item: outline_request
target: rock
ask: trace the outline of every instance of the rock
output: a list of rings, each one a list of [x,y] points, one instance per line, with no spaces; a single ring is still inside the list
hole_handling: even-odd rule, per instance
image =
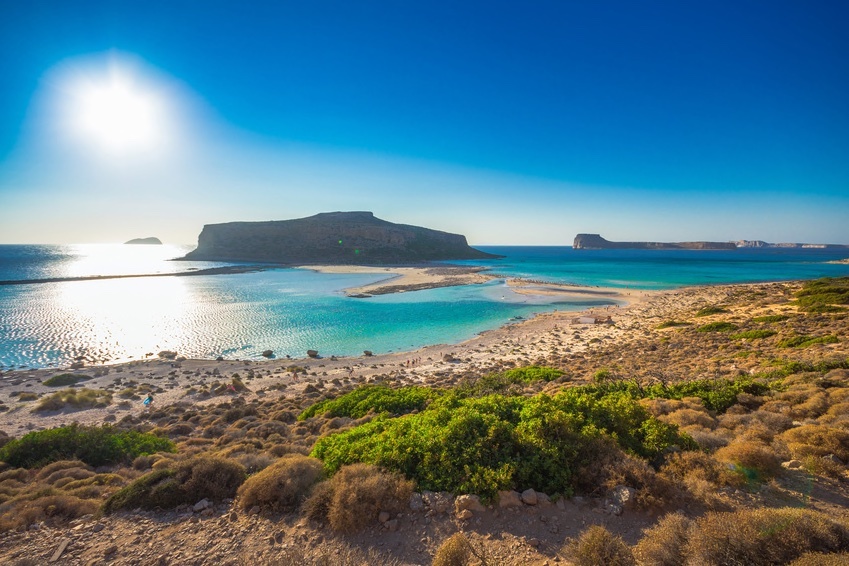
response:
[[[468,509],[463,509],[456,514],[457,518],[461,520],[467,520],[471,519],[474,515],[472,511]]]
[[[485,507],[481,503],[479,497],[476,495],[461,495],[456,498],[454,503],[456,512],[458,513],[464,510],[469,510],[479,512],[485,511]]]
[[[538,548],[541,544],[539,539],[535,538],[531,538],[527,540],[528,545],[534,548]]]
[[[261,355],[266,358],[272,358],[273,356],[273,350],[269,350],[264,350]]]
[[[387,527],[390,532],[394,532],[397,531],[398,527],[398,519],[391,519],[385,523]]]
[[[835,464],[842,466],[844,465],[844,462],[834,454],[829,454],[822,457],[823,460],[829,461]]]
[[[135,238],[128,241],[124,242],[125,245],[162,245],[161,240],[155,237],[146,237],[142,238]]]
[[[229,520],[232,522],[234,522],[238,521],[238,514],[235,512],[231,512],[229,516]]]
[[[318,358],[319,356],[318,352],[319,351],[310,349],[311,350],[307,350],[307,353],[308,357],[313,358]]]
[[[77,362],[73,362],[70,366],[71,369],[80,369],[84,367],[85,366],[84,362],[80,361],[75,361]]]
[[[515,491],[498,491],[498,506],[501,508],[517,507],[522,505],[521,497],[519,493]]]
[[[224,361],[224,360],[223,356],[218,356],[216,359],[217,362],[221,362]]]
[[[385,523],[390,520],[391,514],[385,511],[381,511],[379,514],[378,519],[381,523]]]
[[[615,505],[621,506],[623,510],[634,506],[636,493],[635,489],[623,485],[619,485],[613,489],[610,496],[611,502]]]
[[[197,513],[202,511],[206,509],[211,505],[208,499],[204,498],[196,503],[193,507],[193,511]]]
[[[566,508],[565,498],[561,497],[557,499],[555,504],[558,510],[564,511]]]
[[[551,498],[546,494],[541,492],[536,492],[538,501],[538,505],[542,505],[546,506],[552,504]]]
[[[522,502],[528,505],[537,505],[538,501],[538,497],[536,492],[531,487],[521,493],[521,498]]]
[[[423,491],[422,495],[425,505],[435,513],[446,513],[451,508],[452,502],[450,494],[443,492],[437,492]]]
[[[256,505],[254,505],[249,509],[248,514],[249,516],[258,515],[260,511],[260,507]]]
[[[118,546],[113,544],[104,549],[104,557],[108,557],[114,554],[118,551]]]
[[[365,357],[369,357],[373,356],[373,352],[369,350],[364,350],[363,354]]]
[[[782,463],[781,466],[786,469],[797,469],[802,468],[803,464],[800,460],[792,459],[794,460],[787,461]]]
[[[733,242],[708,242],[704,241],[668,243],[666,242],[614,242],[608,241],[597,234],[577,234],[573,242],[573,249],[577,250],[584,249],[685,249],[708,250],[729,250],[736,249],[737,245]]]
[[[101,532],[105,527],[106,526],[101,523],[97,523],[92,527],[92,531],[96,533]]]
[[[426,508],[421,494],[419,493],[413,493],[410,498],[409,506],[411,511],[418,512],[422,511]]]
[[[321,213],[307,218],[278,221],[254,222],[235,222],[205,225],[198,238],[198,247],[182,259],[222,261],[260,261],[301,265],[310,263],[357,264],[362,262],[399,264],[454,259],[480,259],[497,257],[469,247],[464,236],[420,227],[392,223],[374,217],[370,211]]]
[[[58,546],[49,561],[50,563],[58,561],[61,556],[64,552],[72,540],[68,538],[65,538],[60,541]]]
[[[451,353],[447,353],[442,356],[442,360],[445,362],[452,362],[456,361],[456,358]]]
[[[169,359],[173,360],[177,357],[178,353],[174,351],[165,350],[158,352],[158,357],[164,359]]]

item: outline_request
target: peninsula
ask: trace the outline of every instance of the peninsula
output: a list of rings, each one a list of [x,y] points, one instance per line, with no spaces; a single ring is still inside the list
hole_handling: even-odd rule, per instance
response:
[[[199,237],[197,248],[181,259],[193,260],[271,262],[294,265],[325,264],[345,265],[352,264],[406,264],[433,261],[465,259],[481,259],[498,257],[469,247],[464,236],[420,227],[393,223],[377,218],[370,211],[321,213],[307,218],[278,221],[252,222],[235,222],[205,225]]]
[[[673,250],[677,249],[688,250],[730,250],[737,249],[736,243],[732,242],[711,242],[705,241],[683,242],[667,243],[669,242],[612,242],[605,239],[598,234],[578,234],[575,238],[573,244],[573,249],[636,249],[659,250]]]

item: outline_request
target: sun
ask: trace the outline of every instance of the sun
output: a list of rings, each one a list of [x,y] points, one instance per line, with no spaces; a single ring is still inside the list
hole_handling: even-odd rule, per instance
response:
[[[163,118],[162,102],[155,92],[150,91],[132,77],[117,73],[113,73],[96,81],[86,81],[75,89],[73,119],[78,136],[96,145],[102,150],[109,153],[122,153],[154,149],[160,140],[165,126]]]

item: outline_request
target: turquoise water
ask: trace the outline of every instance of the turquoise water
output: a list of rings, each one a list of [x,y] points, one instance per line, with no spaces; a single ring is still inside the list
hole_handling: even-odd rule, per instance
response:
[[[80,356],[91,363],[116,362],[140,358],[167,349],[188,357],[257,359],[266,348],[281,356],[304,357],[306,349],[317,349],[323,355],[359,355],[366,349],[379,353],[414,349],[429,344],[458,342],[521,317],[555,309],[580,310],[606,302],[567,303],[515,294],[500,279],[485,285],[446,288],[361,299],[347,298],[341,290],[386,278],[384,274],[320,274],[308,270],[274,269],[262,272],[212,276],[117,279],[0,286],[0,367],[62,367]],[[822,250],[702,252],[637,251],[584,251],[567,248],[481,248],[507,256],[503,259],[477,263],[501,275],[570,283],[638,288],[667,288],[698,284],[794,279],[849,274],[849,266],[824,263],[849,254]],[[207,262],[168,262],[169,258],[184,254],[187,248],[159,246],[0,246],[0,280],[70,276],[173,272],[221,265]]]

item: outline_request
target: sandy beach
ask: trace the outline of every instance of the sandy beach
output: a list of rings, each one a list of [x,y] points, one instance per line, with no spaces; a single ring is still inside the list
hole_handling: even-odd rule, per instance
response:
[[[609,299],[616,305],[595,308],[582,313],[559,311],[545,313],[528,320],[516,320],[459,344],[437,344],[406,352],[340,358],[321,351],[318,358],[284,358],[264,360],[227,360],[181,359],[152,358],[113,365],[89,366],[73,370],[62,368],[5,371],[0,380],[0,401],[8,409],[0,414],[0,429],[13,437],[29,430],[53,427],[73,422],[92,423],[111,422],[142,411],[141,396],[118,393],[130,389],[154,392],[156,405],[218,403],[221,397],[198,395],[199,390],[228,382],[236,375],[248,386],[247,398],[283,395],[301,390],[310,383],[323,382],[332,389],[335,381],[346,379],[365,382],[390,378],[425,383],[448,376],[487,372],[530,363],[550,363],[553,358],[574,354],[649,330],[657,316],[696,305],[717,302],[725,293],[728,287],[708,287],[665,292],[576,287],[510,279],[509,286],[518,293],[562,296],[566,300],[594,297]],[[395,292],[460,284],[474,284],[492,280],[493,275],[466,268],[383,268],[348,266],[309,266],[317,271],[339,273],[387,273],[386,279],[367,286],[346,290],[351,296]],[[34,395],[39,398],[62,388],[43,386],[43,381],[59,373],[71,373],[92,377],[77,386],[113,392],[112,403],[105,407],[53,413],[33,413],[34,400],[20,401]],[[612,319],[609,324],[573,324],[579,316]]]

